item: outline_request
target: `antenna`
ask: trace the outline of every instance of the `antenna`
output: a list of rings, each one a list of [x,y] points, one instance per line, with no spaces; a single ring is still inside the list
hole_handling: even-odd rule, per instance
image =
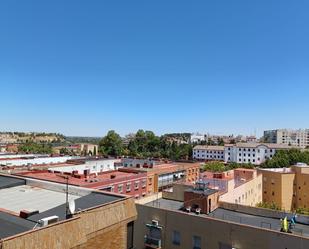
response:
[[[69,202],[69,211],[72,216],[75,212],[75,201],[73,200]]]

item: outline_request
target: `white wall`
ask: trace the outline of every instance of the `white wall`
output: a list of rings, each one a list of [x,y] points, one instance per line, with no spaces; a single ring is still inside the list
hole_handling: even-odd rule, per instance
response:
[[[100,160],[86,161],[85,164],[75,165],[66,166],[62,167],[50,167],[49,170],[71,173],[73,171],[78,171],[79,174],[83,174],[84,170],[89,169],[90,171],[90,173],[96,173],[113,170],[115,169],[114,163],[119,161],[119,159],[103,159],[105,160]]]

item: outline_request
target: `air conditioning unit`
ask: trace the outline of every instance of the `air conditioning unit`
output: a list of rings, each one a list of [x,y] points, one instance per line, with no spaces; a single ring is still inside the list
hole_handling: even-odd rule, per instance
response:
[[[59,221],[59,217],[57,216],[52,216],[44,218],[43,218],[40,220],[38,222],[41,227],[44,227],[50,225]]]

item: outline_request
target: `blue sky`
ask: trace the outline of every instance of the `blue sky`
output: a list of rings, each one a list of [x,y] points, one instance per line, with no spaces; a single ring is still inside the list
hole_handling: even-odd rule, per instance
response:
[[[79,0],[27,1],[4,0],[0,2],[0,101],[1,107],[0,130],[41,131],[59,132],[69,135],[102,136],[110,129],[114,129],[122,135],[140,128],[152,130],[157,133],[198,131],[222,134],[238,133],[251,134],[256,130],[259,136],[264,129],[279,128],[309,128],[309,1],[266,0],[176,1],[83,1]]]

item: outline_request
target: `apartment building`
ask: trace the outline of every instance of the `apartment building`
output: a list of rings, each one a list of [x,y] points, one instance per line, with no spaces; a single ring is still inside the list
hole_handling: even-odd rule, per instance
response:
[[[129,172],[143,172],[147,174],[147,194],[156,193],[171,186],[176,182],[180,182],[193,183],[199,179],[200,163],[182,163],[182,162],[154,164],[149,165],[142,162],[138,166],[134,167],[130,166],[131,167],[123,167],[118,170]]]
[[[207,135],[205,134],[196,133],[192,133],[190,136],[190,143],[197,143],[204,142],[206,141],[207,143]]]
[[[147,194],[146,186],[147,188],[147,174],[144,172],[129,172],[121,171],[121,169],[112,171],[95,173],[90,173],[89,170],[85,170],[81,175],[78,171],[65,172],[57,171],[57,168],[52,168],[54,169],[48,171],[46,170],[39,171],[39,170],[18,173],[14,175],[16,175],[28,178],[42,180],[50,182],[63,183],[68,183],[69,185],[82,187],[106,191],[119,194],[123,194],[139,198]]]
[[[224,153],[225,155],[225,162],[248,163],[258,165],[264,162],[268,159],[271,159],[275,154],[277,150],[279,150],[290,149],[291,147],[287,145],[273,144],[251,143],[238,143],[235,145],[227,145],[226,144]]]
[[[224,146],[201,146],[201,145],[193,147],[193,157],[194,159],[206,161],[211,160],[228,162],[243,163],[250,163],[256,165],[258,165],[273,157],[277,150],[281,150],[294,148],[295,147],[282,144],[268,144],[249,142],[251,143],[244,143],[228,144]]]
[[[216,173],[212,172],[204,172],[200,174],[200,181],[201,181],[208,185],[211,189],[215,189],[219,191],[219,201],[244,205],[247,206],[256,206],[256,204],[262,201],[262,174],[258,173],[257,170],[251,169],[240,168],[231,170],[224,172],[220,172]]]
[[[0,206],[0,248],[5,249],[13,249],[17,248],[30,249],[38,248],[59,249],[126,249],[133,248],[133,236],[134,226],[133,222],[136,218],[136,210],[133,198],[70,185],[67,192],[65,185],[38,180],[6,175],[0,175],[0,197],[1,201]],[[66,209],[66,195],[70,203],[70,209]]]
[[[309,129],[300,129],[296,130],[286,129],[277,129],[275,130],[270,130],[264,131],[264,141],[268,143],[273,143],[289,145],[305,148],[309,145]]]
[[[270,203],[274,203],[283,210],[287,211],[294,210],[298,208],[309,208],[309,166],[305,164],[300,163],[289,168],[258,169],[263,177],[263,202]]]
[[[238,204],[222,205],[208,213],[200,213],[191,208],[184,208],[184,202],[176,200],[162,198],[140,205],[142,204],[136,204],[138,215],[137,219],[134,223],[134,244],[135,248],[156,249],[178,249],[182,248],[205,249],[209,248],[214,249],[286,249],[305,249],[309,248],[309,225],[296,224],[291,233],[284,233],[280,232],[280,217],[277,218],[271,217],[262,209],[247,207],[242,207],[241,212],[237,210]]]
[[[223,146],[214,146],[202,145],[198,145],[193,148],[193,158],[199,160],[203,160],[207,161],[209,160],[224,161],[224,151],[225,147]]]

